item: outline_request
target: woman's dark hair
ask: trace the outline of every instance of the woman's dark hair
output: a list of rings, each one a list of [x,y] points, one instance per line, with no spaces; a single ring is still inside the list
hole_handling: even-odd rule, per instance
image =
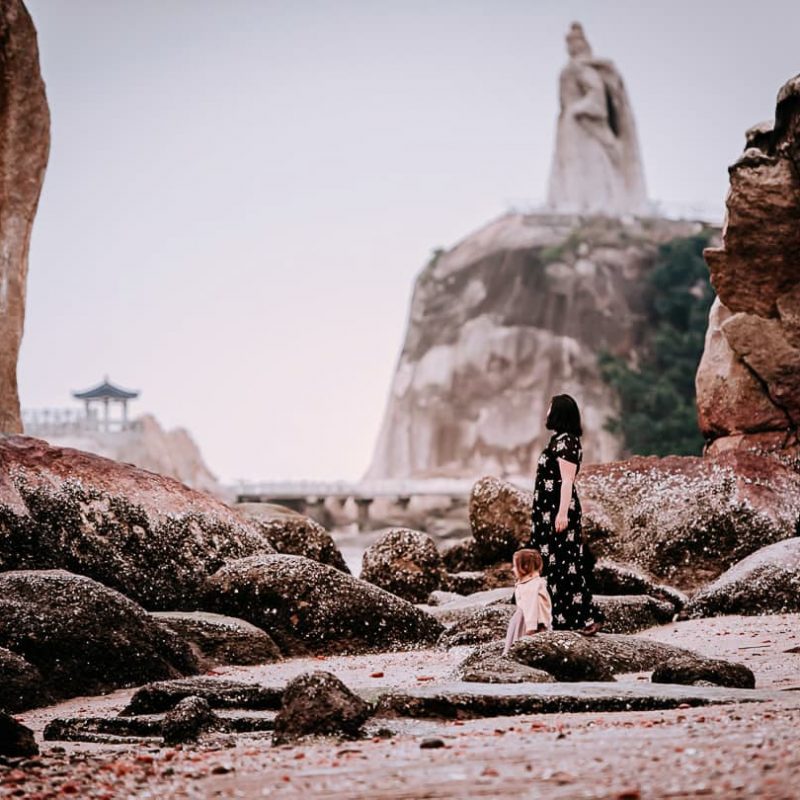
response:
[[[570,395],[562,394],[553,397],[551,401],[551,408],[546,420],[546,428],[559,433],[568,433],[579,437],[582,436],[582,429],[580,412],[576,402]]]

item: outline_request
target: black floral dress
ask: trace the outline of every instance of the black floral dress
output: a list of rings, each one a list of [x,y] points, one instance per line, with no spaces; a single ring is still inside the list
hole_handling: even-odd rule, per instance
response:
[[[594,603],[588,583],[590,576],[586,574],[581,526],[581,506],[574,484],[568,511],[568,524],[566,529],[559,533],[554,529],[560,501],[561,477],[558,458],[573,463],[579,470],[582,458],[582,449],[579,437],[566,433],[555,433],[540,456],[535,479],[532,519],[532,532],[529,546],[540,551],[544,564],[543,574],[547,580],[552,599],[553,628],[578,630],[604,618]]]

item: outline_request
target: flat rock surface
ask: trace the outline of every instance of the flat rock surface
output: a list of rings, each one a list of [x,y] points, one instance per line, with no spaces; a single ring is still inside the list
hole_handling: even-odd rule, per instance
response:
[[[737,703],[783,699],[779,691],[686,686],[668,684],[584,682],[580,683],[477,684],[469,682],[457,681],[443,685],[423,686],[408,690],[390,692],[379,699],[376,716],[401,716],[463,719],[522,714],[552,714],[583,711],[591,712],[645,710],[732,703]]]

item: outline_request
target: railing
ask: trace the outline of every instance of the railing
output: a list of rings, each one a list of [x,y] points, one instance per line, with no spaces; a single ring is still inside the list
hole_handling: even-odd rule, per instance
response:
[[[47,408],[43,409],[23,409],[22,414],[23,429],[26,435],[41,437],[104,432],[122,432],[139,429],[140,424],[138,420],[110,419],[106,422],[102,417],[94,413],[88,414],[82,409],[60,408]]]
[[[296,499],[312,497],[341,497],[366,498],[400,496],[437,495],[468,496],[474,483],[472,480],[435,478],[427,480],[378,480],[358,482],[334,481],[279,481],[252,483],[242,482],[235,488],[238,496]]]

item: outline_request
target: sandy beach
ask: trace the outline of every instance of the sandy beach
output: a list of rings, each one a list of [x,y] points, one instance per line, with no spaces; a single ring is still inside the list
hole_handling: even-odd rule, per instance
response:
[[[0,797],[42,798],[68,795],[91,798],[210,798],[282,796],[406,798],[531,797],[556,798],[687,798],[691,797],[800,798],[800,750],[796,746],[800,712],[800,651],[800,623],[800,613],[765,617],[726,617],[680,622],[645,631],[641,635],[746,664],[756,673],[757,688],[777,690],[774,701],[641,712],[528,715],[465,720],[373,719],[367,726],[367,738],[354,742],[320,740],[297,746],[272,747],[269,734],[212,737],[196,747],[165,748],[150,744],[130,746],[43,742],[41,756],[0,768]],[[433,649],[363,656],[292,659],[276,664],[213,670],[222,678],[276,685],[308,670],[323,669],[338,675],[350,688],[368,697],[382,690],[447,683],[469,647],[446,650]],[[79,698],[17,716],[40,736],[44,727],[52,718],[77,715],[113,715],[128,702],[132,689],[96,698]],[[646,682],[646,674],[618,676],[621,683]],[[436,747],[420,747],[429,738]]]

